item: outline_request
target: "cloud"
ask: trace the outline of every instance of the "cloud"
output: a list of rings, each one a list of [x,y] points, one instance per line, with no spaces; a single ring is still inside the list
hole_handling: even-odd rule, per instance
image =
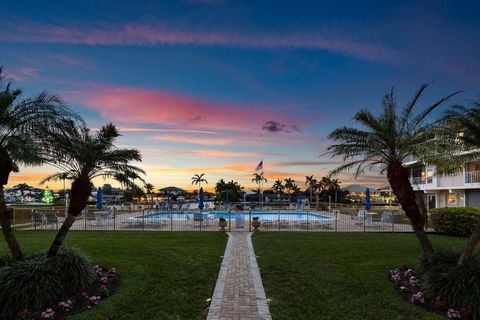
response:
[[[250,131],[256,131],[274,112],[282,122],[287,122],[288,115],[282,114],[280,107],[267,106],[227,104],[178,94],[166,91],[126,87],[92,85],[64,95],[67,101],[81,104],[98,112],[107,120],[120,121],[124,124],[138,127],[142,124],[149,124],[159,126],[182,128],[181,130],[197,130],[215,132],[220,129]],[[300,114],[295,121],[303,123],[310,121],[306,117],[302,119]],[[159,139],[166,139],[173,136],[165,138],[159,135]]]
[[[16,21],[15,24],[4,22],[0,32],[0,40],[10,42],[53,43],[90,45],[140,45],[145,46],[172,45],[217,46],[256,49],[274,49],[278,48],[320,50],[331,52],[366,60],[379,61],[391,61],[397,59],[398,53],[393,49],[370,43],[350,39],[346,37],[331,37],[331,32],[327,30],[273,33],[269,33],[258,31],[248,33],[244,32],[224,31],[217,27],[215,31],[194,29],[176,29],[166,25],[153,25],[138,23],[131,23],[123,25],[87,25],[67,26],[26,21]]]
[[[6,72],[7,78],[12,80],[19,81],[25,81],[34,78],[38,78],[39,76],[38,70],[30,67],[20,67],[19,69],[12,72]]]
[[[278,132],[284,132],[288,133],[294,131],[299,132],[301,131],[297,125],[292,125],[288,126],[284,124],[280,123],[276,121],[271,120],[266,122],[265,122],[263,126],[262,125],[262,130],[275,133]]]

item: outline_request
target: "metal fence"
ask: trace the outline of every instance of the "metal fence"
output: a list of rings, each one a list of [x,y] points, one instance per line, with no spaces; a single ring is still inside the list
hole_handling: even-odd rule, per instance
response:
[[[131,208],[127,209],[113,207],[105,210],[87,209],[76,220],[70,230],[89,231],[217,231],[221,230],[232,231],[240,230],[281,231],[330,232],[412,232],[412,228],[406,215],[399,211],[370,212],[343,208],[326,211],[317,211],[308,209],[296,210],[273,210],[263,211],[257,210],[239,211],[235,210],[183,211],[164,211],[152,209]],[[65,208],[42,209],[34,208],[13,208],[12,226],[16,230],[59,230],[65,218]]]

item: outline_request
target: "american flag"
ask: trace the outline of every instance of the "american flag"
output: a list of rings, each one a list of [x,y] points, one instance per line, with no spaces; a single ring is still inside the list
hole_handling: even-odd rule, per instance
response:
[[[255,171],[263,170],[263,159],[257,166],[255,169]]]

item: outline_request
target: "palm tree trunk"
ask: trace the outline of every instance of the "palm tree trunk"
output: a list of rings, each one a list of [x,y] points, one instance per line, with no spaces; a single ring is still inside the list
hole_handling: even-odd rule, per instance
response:
[[[408,177],[408,172],[401,162],[394,162],[387,167],[387,177],[394,193],[410,221],[414,232],[417,237],[426,256],[430,263],[433,263],[434,249],[425,232],[424,227],[424,221],[417,203],[415,199],[415,194]]]
[[[23,255],[19,244],[14,234],[11,224],[10,217],[10,213],[5,204],[4,187],[8,182],[9,176],[13,169],[13,163],[11,159],[3,148],[0,151],[0,222],[5,241],[6,241],[11,254],[16,260],[23,260]]]
[[[49,249],[48,254],[49,257],[56,256],[67,235],[75,220],[77,216],[81,214],[86,205],[92,189],[92,186],[89,179],[85,178],[79,178],[72,183],[71,194],[71,200],[69,205],[67,217],[66,218],[58,232]]]
[[[6,241],[11,254],[16,260],[23,260],[23,254],[19,244],[14,234],[13,230],[11,226],[10,213],[11,211],[7,209],[5,204],[4,191],[3,184],[0,188],[0,220],[3,234],[5,241]]]
[[[465,246],[462,254],[459,259],[458,263],[458,267],[464,265],[466,261],[468,261],[471,257],[476,246],[480,240],[480,223],[477,223],[477,224],[474,230],[468,240]]]
[[[310,198],[309,201],[311,205],[312,202],[312,190],[310,186]]]

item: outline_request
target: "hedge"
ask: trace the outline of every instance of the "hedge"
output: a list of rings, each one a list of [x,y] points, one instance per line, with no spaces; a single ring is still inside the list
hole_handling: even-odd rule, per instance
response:
[[[476,225],[476,224],[480,223],[480,208],[474,207],[451,207],[449,208],[442,208],[432,209],[430,212],[430,219],[433,229],[437,232],[447,235],[468,237],[472,232]]]

